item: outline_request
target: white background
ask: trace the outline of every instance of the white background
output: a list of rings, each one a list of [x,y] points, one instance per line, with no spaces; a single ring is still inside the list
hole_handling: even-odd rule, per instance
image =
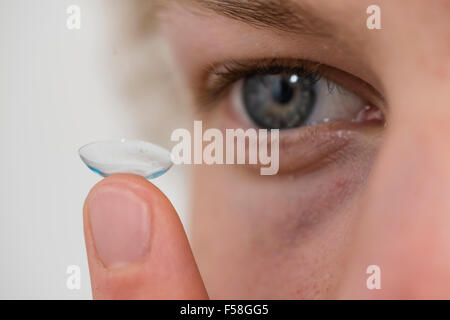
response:
[[[75,1],[53,0],[0,0],[0,149],[0,298],[63,299],[91,298],[90,286],[82,227],[82,205],[89,190],[100,178],[89,171],[80,160],[77,153],[79,147],[92,141],[125,137],[152,140],[167,146],[170,138],[171,109],[161,102],[164,94],[171,95],[171,88],[155,89],[150,76],[143,85],[149,89],[144,96],[135,93],[141,103],[131,104],[120,89],[118,73],[132,79],[136,71],[120,38],[114,41],[114,31],[118,21],[106,0],[79,0]],[[185,168],[176,168],[154,182],[167,194],[186,223],[187,191]],[[66,267],[73,264],[81,266],[81,290],[70,291],[66,286]],[[67,8],[71,3],[81,7],[81,30],[69,31],[66,26]],[[160,82],[165,72],[146,70]],[[154,44],[153,53],[147,53],[149,62],[158,59]],[[110,66],[119,63],[119,72]]]

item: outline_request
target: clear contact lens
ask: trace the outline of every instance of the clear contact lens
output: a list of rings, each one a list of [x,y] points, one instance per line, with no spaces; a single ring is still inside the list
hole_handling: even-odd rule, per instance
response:
[[[151,143],[143,141],[121,139],[116,141],[104,141],[91,143],[84,146],[79,149],[79,154],[83,162],[94,172],[104,177],[117,173],[127,173],[139,175],[148,179],[152,179],[160,176],[169,170],[173,163],[171,155],[169,151],[161,147]]]

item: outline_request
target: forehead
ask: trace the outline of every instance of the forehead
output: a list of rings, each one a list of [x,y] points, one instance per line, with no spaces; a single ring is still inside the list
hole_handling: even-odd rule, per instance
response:
[[[176,2],[192,9],[202,10],[205,15],[209,10],[209,13],[213,13],[231,18],[240,20],[247,23],[257,25],[271,25],[275,28],[285,31],[294,31],[298,27],[314,27],[319,30],[322,26],[327,27],[337,20],[345,21],[352,24],[353,19],[347,19],[343,20],[339,17],[348,17],[353,15],[356,21],[365,16],[367,7],[371,5],[371,1],[367,0],[342,0],[338,1],[320,0],[215,0],[179,0],[174,2]],[[315,32],[321,31],[312,29]]]
[[[308,46],[311,56],[329,55],[333,53],[341,57],[351,54],[356,58],[362,56],[359,52],[364,49],[361,44],[366,28],[366,0],[343,0],[339,1],[317,0],[313,1],[297,0],[277,0],[273,1],[265,0],[252,1],[242,0],[178,0],[166,5],[161,18],[164,32],[172,41],[181,53],[183,60],[188,60],[192,63],[186,67],[194,68],[196,59],[207,61],[221,60],[231,56],[237,59],[274,57],[272,56],[307,58],[299,56],[299,48]],[[283,17],[288,17],[289,24],[278,24],[279,20],[284,21]]]
[[[255,0],[251,1],[245,0],[192,0],[191,2],[220,15],[244,22],[255,26],[271,28],[286,32],[319,33],[326,33],[326,22],[316,17],[309,2],[302,2],[287,0],[283,1],[277,0]]]
[[[367,8],[372,3],[367,0],[343,0],[337,1],[317,0],[192,0],[178,0],[167,3],[165,12],[170,11],[173,20],[169,22],[175,25],[182,20],[184,27],[190,27],[199,24],[201,33],[207,33],[210,28],[222,33],[227,31],[218,29],[222,24],[225,28],[233,26],[239,26],[245,24],[254,28],[286,37],[299,35],[303,36],[326,37],[338,40],[349,46],[361,41],[367,31],[366,23],[367,15]],[[202,22],[209,26],[201,26]]]

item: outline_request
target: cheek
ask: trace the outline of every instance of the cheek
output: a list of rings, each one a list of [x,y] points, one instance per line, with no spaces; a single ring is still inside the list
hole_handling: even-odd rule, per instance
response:
[[[251,298],[314,298],[332,295],[339,280],[347,243],[346,235],[354,224],[356,199],[367,178],[368,162],[362,156],[359,161],[352,159],[306,174],[296,174],[267,177],[259,176],[239,166],[201,166],[196,168],[194,176],[194,210],[192,239],[199,266],[211,297],[240,299]]]
[[[281,244],[284,248],[295,247],[316,234],[328,221],[337,219],[339,214],[347,208],[357,196],[365,181],[366,172],[356,173],[354,165],[342,167],[332,166],[305,174],[293,174],[277,176],[258,176],[254,171],[249,172],[243,167],[237,167],[232,168],[228,166],[198,168],[196,174],[198,201],[203,202],[204,209],[208,208],[210,219],[228,220],[236,230],[240,228],[250,230],[246,237],[246,246],[253,252],[276,252]]]

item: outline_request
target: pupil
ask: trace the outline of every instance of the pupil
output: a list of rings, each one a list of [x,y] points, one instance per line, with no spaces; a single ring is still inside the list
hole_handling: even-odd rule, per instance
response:
[[[271,90],[271,95],[274,101],[280,104],[287,104],[292,98],[294,93],[293,89],[288,82],[283,79],[279,80],[281,81],[276,81]]]

